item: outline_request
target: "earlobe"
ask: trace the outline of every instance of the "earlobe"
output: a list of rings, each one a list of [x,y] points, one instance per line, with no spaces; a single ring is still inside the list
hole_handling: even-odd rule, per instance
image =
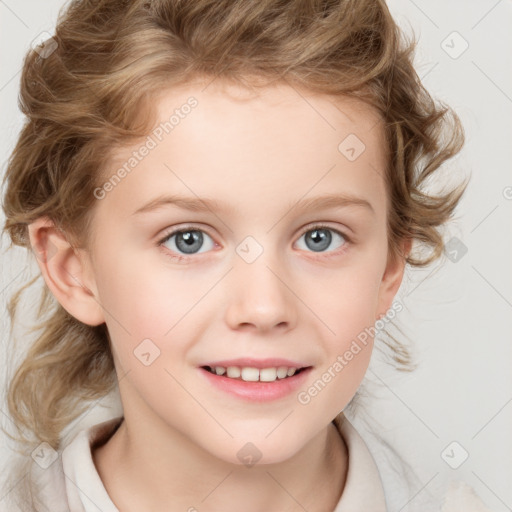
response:
[[[392,260],[388,260],[387,266],[383,275],[379,291],[377,315],[376,319],[379,319],[386,315],[387,311],[391,308],[393,300],[401,285],[405,269],[406,258],[410,251],[412,243],[411,239],[402,241],[402,255],[396,257]]]
[[[58,301],[73,317],[85,324],[94,326],[105,322],[103,311],[98,299],[94,280],[85,264],[84,258],[80,256],[79,252],[68,242],[64,232],[49,219],[45,217],[36,220],[28,226],[30,241],[37,262],[47,286]]]

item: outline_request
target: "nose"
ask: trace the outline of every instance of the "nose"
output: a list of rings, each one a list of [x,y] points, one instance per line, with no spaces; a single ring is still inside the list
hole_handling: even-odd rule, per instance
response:
[[[276,329],[285,332],[295,327],[297,320],[297,300],[289,286],[287,276],[276,267],[275,261],[264,257],[265,253],[254,262],[249,264],[240,259],[235,263],[235,267],[230,274],[227,306],[225,319],[230,328],[237,330],[250,330],[262,332],[267,332]]]

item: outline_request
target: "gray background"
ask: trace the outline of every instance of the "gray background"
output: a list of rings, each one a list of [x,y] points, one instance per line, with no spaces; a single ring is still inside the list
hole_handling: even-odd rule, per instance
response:
[[[420,501],[427,490],[440,497],[451,480],[464,481],[471,485],[487,506],[494,511],[512,510],[512,437],[512,371],[512,282],[512,174],[509,169],[512,158],[512,36],[511,32],[512,8],[510,1],[431,1],[393,0],[388,3],[393,15],[406,33],[413,29],[419,40],[415,64],[419,75],[433,96],[450,104],[463,120],[467,138],[465,147],[458,157],[445,165],[446,179],[457,181],[471,173],[472,179],[465,197],[456,212],[457,219],[447,227],[444,237],[460,239],[456,255],[424,270],[409,270],[397,297],[405,306],[397,319],[413,342],[419,367],[413,374],[397,374],[384,364],[376,352],[368,373],[368,380],[379,394],[365,406],[367,414],[378,419],[383,428],[381,433],[412,466],[420,480],[408,504],[397,493],[391,510],[407,510]],[[22,60],[32,41],[45,31],[52,34],[61,0],[29,1],[0,0],[0,96],[1,108],[0,137],[2,174],[23,121],[16,105]],[[28,275],[27,261],[22,250],[4,251],[8,244],[5,236],[2,240],[2,267],[0,289],[2,304],[2,358],[10,353],[6,300]],[[109,415],[104,403],[93,410],[81,424],[85,427]],[[8,440],[1,436],[0,457],[6,469],[9,463]],[[470,456],[455,470],[445,460],[455,463],[464,450]],[[0,416],[4,425],[8,423],[5,404],[0,403]],[[371,441],[362,422],[354,418],[366,440]],[[469,48],[459,55],[465,40]],[[461,244],[468,250],[461,258]]]

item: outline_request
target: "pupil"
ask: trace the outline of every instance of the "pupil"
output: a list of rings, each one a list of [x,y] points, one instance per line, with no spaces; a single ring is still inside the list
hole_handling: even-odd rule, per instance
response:
[[[315,251],[322,250],[326,249],[330,244],[332,236],[329,230],[325,229],[315,229],[310,232],[310,235],[307,234],[305,238],[306,244],[308,248]],[[310,242],[311,239],[314,242]]]
[[[191,254],[199,250],[202,244],[203,238],[202,233],[196,230],[192,231],[193,230],[182,232],[177,234],[176,239],[176,244],[180,250],[187,254]],[[198,247],[194,247],[195,244]]]

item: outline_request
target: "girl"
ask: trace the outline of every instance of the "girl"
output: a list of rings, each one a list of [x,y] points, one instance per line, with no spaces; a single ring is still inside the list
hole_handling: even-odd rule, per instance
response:
[[[461,150],[464,138],[459,118],[447,107],[434,103],[411,65],[414,45],[405,41],[383,1],[342,1],[74,0],[62,12],[53,36],[26,56],[21,83],[21,107],[27,118],[5,174],[5,228],[13,243],[32,250],[44,281],[36,336],[22,363],[15,366],[6,395],[22,458],[6,484],[11,510],[92,511],[291,511],[384,512],[390,499],[371,453],[344,413],[352,410],[372,353],[376,326],[384,329],[401,307],[395,300],[406,266],[422,267],[438,259],[444,247],[439,230],[451,217],[468,183],[438,196],[423,189],[442,164]],[[116,415],[77,433],[68,429],[81,415],[97,408],[106,396],[118,397]],[[390,336],[385,340],[399,369],[411,369],[407,346]],[[34,279],[14,295],[9,308],[13,322],[20,294]],[[431,250],[419,255],[418,242]],[[442,137],[449,120],[448,140]]]

